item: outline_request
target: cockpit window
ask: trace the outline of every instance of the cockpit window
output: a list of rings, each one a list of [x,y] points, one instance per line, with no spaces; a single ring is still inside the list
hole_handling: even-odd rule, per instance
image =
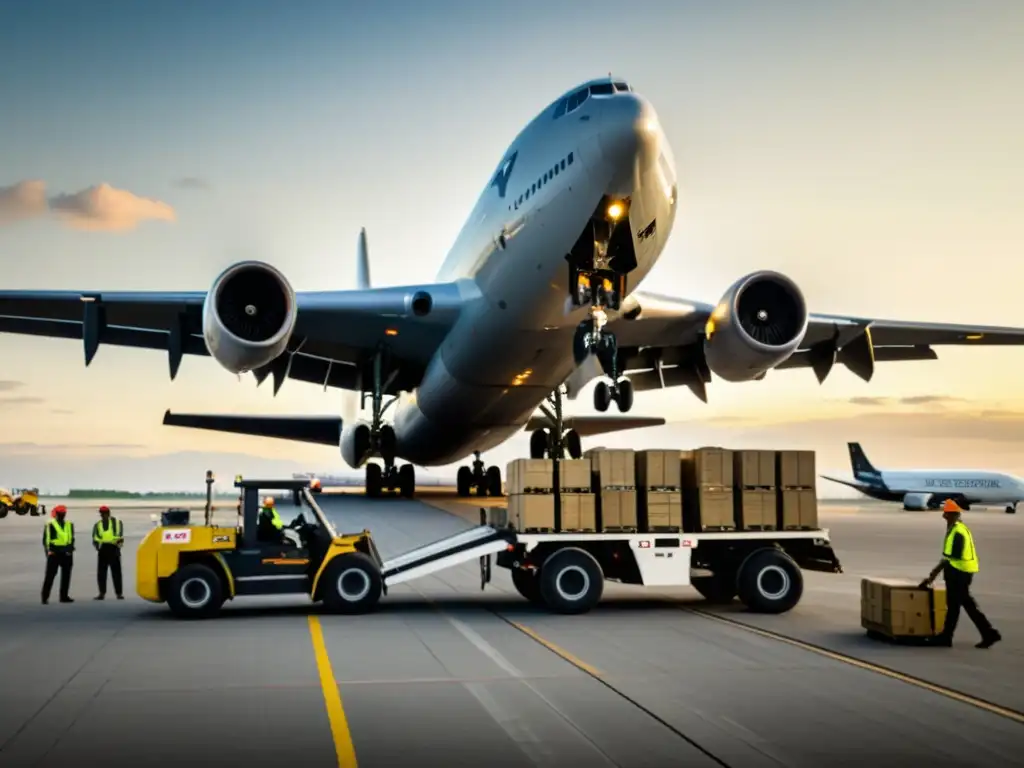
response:
[[[629,85],[625,82],[616,82],[614,85],[616,92],[625,92],[631,90]]]
[[[567,111],[571,112],[577,109],[586,101],[589,96],[589,88],[584,88],[571,95],[568,99],[568,106]]]
[[[553,117],[553,119],[557,119],[565,114],[567,110],[567,105],[568,99],[564,98],[557,103]]]
[[[593,85],[590,88],[591,95],[610,95],[615,92],[611,83],[602,83]]]

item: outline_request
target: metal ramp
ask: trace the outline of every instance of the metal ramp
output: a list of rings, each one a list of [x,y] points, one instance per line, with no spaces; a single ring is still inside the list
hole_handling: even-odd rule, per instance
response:
[[[515,534],[508,530],[500,530],[490,525],[482,525],[428,544],[381,563],[381,574],[386,587],[402,583],[461,564],[487,557],[507,549],[515,540]]]

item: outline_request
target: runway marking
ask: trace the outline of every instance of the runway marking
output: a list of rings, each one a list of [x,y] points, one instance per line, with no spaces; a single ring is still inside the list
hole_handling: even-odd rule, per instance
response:
[[[753,626],[725,616],[700,609],[684,606],[674,606],[680,609],[696,614],[704,618],[726,624],[766,638],[776,640],[807,651],[929,691],[1020,723],[1024,725],[1024,712],[1005,707],[889,668],[772,631]]]
[[[307,618],[323,695],[331,729],[339,768],[356,768],[358,764],[351,735],[343,707],[339,688],[334,676],[324,640],[322,627],[318,616],[311,615]]]
[[[590,675],[596,678],[603,678],[603,672],[588,664],[566,650],[549,641],[531,629],[519,623],[506,618],[500,614],[496,614],[510,625],[546,648],[567,662]]]

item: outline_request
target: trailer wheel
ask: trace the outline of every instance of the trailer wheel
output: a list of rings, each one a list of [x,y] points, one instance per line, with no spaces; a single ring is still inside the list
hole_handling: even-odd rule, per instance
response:
[[[738,580],[738,591],[741,601],[751,610],[762,613],[779,614],[790,610],[801,600],[803,589],[803,579],[801,570],[794,560],[782,551],[774,549],[766,549],[752,553],[741,567]]]
[[[727,575],[721,575],[717,574],[710,576],[696,577],[691,580],[691,584],[706,601],[715,604],[726,604],[731,602],[736,598],[738,590],[736,574],[734,572]]]
[[[383,584],[381,575],[375,563],[366,555],[360,552],[353,552],[338,556],[332,561],[324,575],[323,602],[330,612],[346,614],[355,614],[368,612],[374,608],[380,599]]]
[[[531,571],[523,569],[516,568],[511,570],[512,581],[514,586],[521,595],[530,602],[536,605],[544,605],[544,600],[541,594],[540,578]]]
[[[193,562],[182,567],[170,578],[166,595],[167,603],[171,610],[177,617],[185,619],[201,619],[210,618],[216,615],[224,602],[224,594],[221,580],[215,572],[207,566]]]
[[[576,548],[567,548],[558,551],[549,557],[541,567],[539,579],[540,593],[547,607],[558,613],[567,614],[579,614],[591,610],[599,601],[603,593],[604,577],[602,569],[594,557],[584,550]]]

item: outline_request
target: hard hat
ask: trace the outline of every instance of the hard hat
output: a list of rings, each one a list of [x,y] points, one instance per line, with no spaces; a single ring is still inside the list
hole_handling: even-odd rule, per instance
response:
[[[110,511],[109,507],[105,505],[103,505],[99,507],[99,513],[105,513],[103,512],[109,513]]]
[[[52,511],[52,515],[55,516],[58,514],[67,512],[66,506],[61,504],[54,507]]]
[[[267,496],[264,500],[264,506],[274,506],[275,502],[274,498],[271,496]]]
[[[959,505],[952,499],[946,499],[943,505],[942,510],[943,513],[954,513],[962,511]]]

